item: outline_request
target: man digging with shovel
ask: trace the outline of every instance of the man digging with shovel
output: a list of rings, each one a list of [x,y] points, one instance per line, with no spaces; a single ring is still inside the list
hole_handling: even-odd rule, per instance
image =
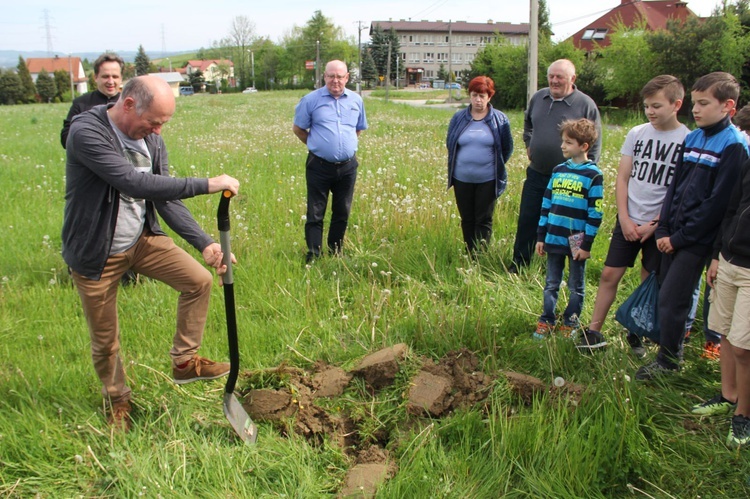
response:
[[[170,178],[166,147],[160,135],[162,126],[172,117],[175,109],[174,95],[166,82],[156,77],[142,76],[130,80],[125,86],[117,103],[112,106],[98,106],[73,118],[67,145],[65,210],[62,233],[62,255],[72,272],[89,328],[94,367],[102,383],[109,423],[116,429],[126,431],[130,428],[131,395],[120,356],[119,330],[117,312],[117,295],[119,279],[129,269],[167,284],[179,292],[176,330],[171,351],[173,379],[178,384],[224,376],[231,370],[229,364],[214,362],[196,355],[203,336],[213,278],[205,267],[173,242],[161,229],[156,217],[157,213],[178,234],[201,252],[206,264],[215,268],[218,275],[226,273],[221,247],[200,228],[180,199],[227,190],[237,195],[239,182],[226,174],[211,178]]]

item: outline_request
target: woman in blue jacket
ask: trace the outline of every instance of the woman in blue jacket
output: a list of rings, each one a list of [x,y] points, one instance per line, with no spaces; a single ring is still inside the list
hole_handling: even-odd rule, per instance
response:
[[[487,76],[478,76],[471,80],[468,89],[471,102],[470,107],[458,111],[451,120],[447,136],[448,160],[448,188],[454,187],[464,240],[470,254],[473,255],[480,245],[486,246],[491,238],[493,217],[496,200],[505,191],[507,180],[506,164],[514,150],[509,121],[506,115],[491,106],[490,101],[495,92],[494,81]]]

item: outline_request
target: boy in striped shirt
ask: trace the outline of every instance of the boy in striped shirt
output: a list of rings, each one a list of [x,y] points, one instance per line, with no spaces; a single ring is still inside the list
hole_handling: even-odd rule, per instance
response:
[[[585,269],[592,245],[602,219],[602,194],[603,174],[593,161],[588,160],[587,153],[598,136],[594,122],[586,119],[564,121],[560,126],[562,141],[561,148],[566,161],[554,168],[544,195],[538,229],[536,252],[541,256],[547,255],[547,271],[542,312],[533,338],[544,339],[554,330],[556,319],[555,311],[566,259],[569,263],[569,275],[568,279],[569,301],[563,315],[563,322],[558,328],[562,335],[569,337],[578,329],[585,291]]]

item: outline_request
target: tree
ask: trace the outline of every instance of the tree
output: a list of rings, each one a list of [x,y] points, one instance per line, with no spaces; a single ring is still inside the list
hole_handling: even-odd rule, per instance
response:
[[[400,44],[397,34],[393,28],[386,33],[379,25],[375,25],[371,37],[370,46],[373,59],[379,75],[385,76],[387,72],[388,64],[389,42],[390,44],[390,54],[391,54],[389,79],[393,79],[397,77],[397,60],[399,56]]]
[[[57,92],[55,82],[52,76],[43,68],[37,76],[36,88],[42,102],[51,103]]]
[[[610,44],[605,50],[601,51],[601,56],[598,61],[603,77],[602,83],[606,100],[611,100],[622,98],[635,107],[640,107],[640,92],[642,88],[654,75],[654,55],[649,46],[646,36],[646,25],[644,20],[632,27],[628,27],[620,22],[614,28],[610,36]]]
[[[739,77],[748,56],[748,35],[743,33],[738,17],[733,13],[724,11],[704,20],[690,18],[683,23],[670,20],[667,25],[667,29],[652,33],[647,36],[648,44],[654,55],[654,66],[658,68],[659,73],[671,74],[679,78],[688,89],[702,75],[715,71],[725,71]]]
[[[368,88],[373,85],[371,84],[377,80],[379,75],[373,59],[371,50],[369,45],[367,45],[363,48],[362,59],[361,78]]]
[[[63,102],[63,94],[70,90],[71,86],[70,72],[61,69],[54,71],[54,79],[57,91],[55,96],[58,101]],[[71,94],[71,101],[73,97]]]
[[[493,106],[504,109],[525,107],[526,99],[528,47],[524,45],[513,45],[505,39],[500,39],[496,42],[489,44],[479,50],[471,64],[469,79],[482,75],[488,76],[494,81],[497,91],[492,99]]]
[[[20,79],[23,91],[21,96],[15,100],[21,102],[31,103],[35,101],[36,89],[32,78],[24,59],[20,55],[17,67],[18,72],[17,75]]]
[[[139,45],[135,58],[135,75],[140,76],[148,74],[150,70],[150,60],[145,51],[142,45]]]
[[[22,103],[26,101],[26,91],[19,75],[9,70],[4,70],[0,69],[0,104],[10,105],[18,103]]]
[[[439,80],[448,81],[448,73],[445,67],[444,63],[440,63],[439,68],[437,72],[437,79]]]
[[[237,16],[232,19],[229,35],[232,44],[235,50],[234,60],[238,65],[238,75],[242,87],[249,86],[251,72],[250,55],[250,47],[255,37],[255,24],[249,20],[246,16]]]
[[[203,72],[199,69],[189,75],[190,85],[194,87],[194,91],[200,91],[201,87],[205,81]]]

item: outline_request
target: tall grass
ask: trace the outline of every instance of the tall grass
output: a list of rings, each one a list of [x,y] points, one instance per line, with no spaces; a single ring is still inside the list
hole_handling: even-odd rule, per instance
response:
[[[414,422],[405,417],[400,391],[409,386],[406,376],[383,397],[361,409],[390,431],[389,447],[401,469],[379,492],[378,497],[594,497],[634,495],[647,497],[748,496],[746,481],[750,468],[743,453],[723,446],[729,420],[688,416],[689,405],[718,390],[718,365],[699,358],[699,340],[688,345],[683,373],[659,383],[640,385],[629,379],[639,364],[630,357],[619,327],[610,319],[605,330],[612,346],[595,356],[581,356],[569,341],[558,338],[536,343],[530,336],[541,309],[544,265],[536,261],[521,275],[507,275],[525,166],[521,113],[509,112],[517,148],[511,161],[509,188],[498,205],[492,246],[476,263],[465,257],[453,193],[446,191],[444,140],[452,110],[418,108],[367,100],[369,128],[361,137],[359,175],[344,257],[304,265],[305,148],[291,133],[293,109],[302,92],[198,96],[178,99],[177,113],[164,131],[175,176],[208,176],[226,172],[241,180],[241,194],[232,203],[232,244],[238,260],[235,276],[243,369],[267,368],[282,363],[307,367],[309,358],[351,367],[365,352],[405,341],[415,354],[434,358],[464,346],[478,353],[485,373],[514,369],[549,382],[556,376],[588,387],[577,408],[542,393],[527,407],[499,377],[485,409],[467,408],[441,420]],[[261,424],[258,446],[239,446],[221,411],[222,381],[178,387],[170,382],[169,348],[174,327],[176,293],[152,280],[119,292],[123,353],[136,407],[134,431],[126,435],[110,434],[101,410],[100,386],[91,366],[88,335],[79,301],[59,254],[64,190],[64,152],[57,139],[68,105],[0,106],[0,231],[4,245],[0,257],[0,496],[309,497],[335,495],[351,461],[330,442],[315,446],[294,434],[284,437],[271,424]],[[621,141],[632,123],[606,126],[601,164],[606,177],[605,217],[587,271],[587,296],[583,316],[589,317],[615,214],[614,185]],[[215,287],[202,354],[217,359],[227,358],[221,289]],[[218,198],[203,196],[186,202],[205,230],[217,237],[215,214]],[[638,272],[627,273],[620,301],[635,284]]]

